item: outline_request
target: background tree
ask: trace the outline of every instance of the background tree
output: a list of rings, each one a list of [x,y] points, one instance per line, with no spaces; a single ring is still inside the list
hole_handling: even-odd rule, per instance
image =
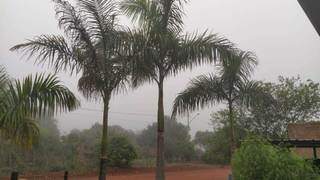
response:
[[[63,171],[66,169],[63,162],[65,162],[64,158],[64,154],[65,150],[61,141],[60,137],[60,133],[57,126],[56,121],[52,116],[44,116],[36,121],[39,129],[40,135],[37,139],[37,141],[32,144],[32,148],[25,148],[21,146],[11,142],[11,141],[0,136],[0,142],[1,146],[0,151],[0,177],[3,175],[8,175],[14,170],[18,171],[22,173],[27,172],[36,173],[40,173],[56,171]]]
[[[305,122],[317,120],[319,117],[319,98],[320,93],[319,84],[315,83],[311,80],[302,80],[298,77],[279,77],[279,81],[271,83],[269,82],[261,82],[261,88],[266,93],[272,95],[273,101],[266,99],[256,99],[255,105],[248,108],[241,106],[241,104],[236,104],[234,111],[236,139],[238,143],[242,140],[249,134],[255,134],[270,139],[287,138],[287,127],[289,123]],[[224,141],[228,136],[229,129],[228,118],[228,109],[222,109],[222,110],[212,113],[211,116],[212,131],[199,131],[196,133],[195,140],[196,146],[201,149],[203,153],[202,158],[207,163],[219,164],[229,162],[230,156],[227,152],[230,144]]]
[[[81,131],[76,129],[72,130],[69,134],[61,137],[65,151],[66,167],[69,170],[82,173],[97,170],[98,161],[100,145],[102,134],[101,132],[103,127],[101,124],[95,123],[91,128],[82,130]],[[136,149],[135,139],[136,135],[131,131],[123,128],[119,126],[110,126],[108,132],[108,143],[109,143],[107,151],[109,156],[108,161],[108,166],[122,167],[131,165],[131,161],[135,159]],[[118,148],[116,145],[118,141],[117,139],[121,139]],[[110,143],[113,141],[112,146]],[[116,152],[111,154],[110,152]]]
[[[212,112],[210,122],[211,120],[212,131],[199,131],[196,133],[194,141],[197,146],[202,152],[201,158],[205,163],[214,164],[229,164],[231,159],[230,152],[230,148],[231,146],[230,141],[228,141],[230,134],[229,113],[228,109],[224,109],[213,113]],[[246,130],[242,128],[242,117],[236,109],[234,112],[234,118],[235,122],[234,126],[236,135],[235,136],[235,142],[238,146],[241,140],[245,138],[247,134]]]
[[[270,101],[262,101],[264,100],[257,101],[255,105],[247,109],[242,109],[244,117],[240,119],[242,128],[268,138],[283,138],[287,136],[287,127],[289,123],[305,122],[318,120],[320,116],[320,85],[310,80],[303,81],[298,77],[285,78],[280,76],[278,82],[272,83],[267,82],[262,84],[263,90],[272,95],[275,103],[271,103]]]
[[[158,88],[158,92],[157,133],[157,162],[156,179],[161,180],[165,179],[164,172],[164,126],[165,128],[163,97],[164,96],[163,83],[166,78],[172,75],[176,75],[180,71],[198,65],[204,62],[211,62],[217,58],[231,52],[232,44],[224,38],[206,32],[202,33],[183,33],[183,20],[184,12],[183,7],[186,2],[185,0],[124,0],[121,5],[123,12],[129,16],[133,22],[137,22],[140,27],[132,32],[132,40],[134,51],[138,51],[131,57],[132,65],[133,84],[137,86],[147,82],[156,82]]]
[[[103,126],[100,124],[94,124],[91,128],[82,130],[73,130],[67,134],[62,136],[59,131],[55,120],[50,116],[44,116],[39,121],[40,136],[30,149],[27,149],[12,143],[6,139],[0,137],[0,157],[0,180],[2,176],[8,176],[13,170],[17,170],[22,173],[49,174],[47,173],[67,170],[72,173],[81,174],[96,171],[99,163],[98,159]],[[108,153],[111,159],[108,159],[108,166],[112,166],[119,168],[131,166],[134,159],[136,159],[137,148],[136,139],[135,141],[136,134],[119,126],[110,126],[108,133],[108,143],[117,142],[108,146]],[[119,145],[117,144],[118,140],[120,141]]]
[[[117,19],[118,11],[113,0],[76,0],[75,6],[71,5],[68,1],[60,0],[54,0],[55,4],[59,27],[64,31],[64,36],[56,35],[42,35],[21,44],[15,46],[10,50],[19,50],[31,56],[35,56],[38,63],[46,63],[54,67],[56,71],[63,70],[68,70],[72,73],[82,73],[78,83],[78,88],[87,99],[101,99],[103,103],[103,130],[101,142],[101,148],[99,178],[101,180],[105,180],[106,176],[107,150],[107,137],[109,104],[112,94],[119,92],[120,89],[124,88],[128,71],[126,60],[127,49],[124,45],[125,34],[121,27],[117,23]]]
[[[191,140],[188,127],[167,116],[165,116],[165,126],[166,132],[164,137],[165,139],[165,157],[167,161],[174,162],[183,162],[192,160],[195,156],[195,149],[194,145]],[[141,148],[144,155],[150,156],[154,155],[156,151],[157,127],[157,123],[152,123],[154,124],[150,125],[139,134],[137,138],[138,144]]]
[[[37,119],[45,115],[51,114],[60,110],[63,111],[71,111],[79,106],[79,102],[74,95],[69,89],[62,85],[60,81],[55,76],[51,75],[46,76],[42,74],[33,76],[28,76],[21,81],[19,80],[10,80],[4,68],[0,67],[0,134],[18,144],[29,146],[33,144],[39,134],[39,131],[37,123]]]
[[[183,113],[199,109],[211,104],[226,102],[228,107],[228,118],[230,129],[230,141],[231,147],[230,151],[231,155],[236,148],[235,139],[234,107],[237,102],[250,107],[256,99],[262,97],[268,97],[266,96],[261,96],[264,94],[260,87],[260,83],[255,81],[250,81],[249,78],[257,63],[256,57],[250,52],[238,51],[237,53],[231,54],[223,59],[218,65],[219,71],[218,69],[217,75],[212,74],[199,76],[191,81],[188,87],[177,96],[174,102],[173,115],[177,113]]]

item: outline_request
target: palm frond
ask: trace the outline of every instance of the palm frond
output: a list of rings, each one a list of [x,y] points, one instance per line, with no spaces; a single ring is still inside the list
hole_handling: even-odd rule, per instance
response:
[[[79,65],[83,60],[83,52],[75,47],[70,47],[64,37],[60,36],[52,35],[43,35],[27,40],[25,43],[19,44],[15,46],[10,49],[12,51],[16,51],[21,52],[25,55],[28,55],[28,59],[32,57],[36,57],[35,62],[39,64],[44,64],[46,63],[57,71],[69,69],[79,71]]]
[[[17,80],[11,84],[9,92],[11,97],[18,98],[13,102],[20,102],[16,105],[23,106],[26,110],[26,111],[30,112],[33,117],[42,115],[42,113],[46,113],[62,111],[71,111],[79,106],[79,102],[72,92],[68,88],[63,86],[56,76],[52,75],[46,76],[43,74],[32,76],[33,75],[28,76],[21,81]]]
[[[167,65],[167,69],[168,73],[172,73],[174,74],[180,71],[180,70],[184,70],[188,68],[192,68],[201,64],[206,63],[210,63],[214,62],[219,61],[226,56],[232,54],[234,50],[234,45],[230,41],[223,37],[219,36],[216,34],[211,34],[206,31],[202,33],[187,34],[182,37],[178,37],[178,39],[174,40],[168,45],[169,48],[171,43],[172,45],[170,51],[171,58]]]
[[[108,41],[104,38],[109,34],[106,32],[112,31],[115,21],[115,19],[118,14],[118,10],[116,9],[116,5],[114,1],[112,0],[77,0],[81,11],[86,20],[87,24],[87,28],[91,35],[94,35],[90,38],[94,38],[100,39],[104,42]]]
[[[133,22],[138,22],[140,26],[146,27],[150,27],[152,23],[153,24],[161,22],[159,20],[161,13],[159,6],[157,1],[149,0],[125,0],[121,2],[120,7],[124,14],[130,17]]]
[[[151,58],[150,59],[146,57],[151,57],[147,55],[144,55],[145,57],[141,59],[131,59],[131,78],[132,84],[134,88],[138,87],[147,82],[148,83],[154,82],[159,82],[158,76],[158,72],[156,67]]]
[[[107,85],[102,78],[102,74],[95,72],[88,72],[88,70],[85,70],[82,74],[82,75],[78,81],[78,88],[81,93],[88,99],[95,99],[95,100],[101,97],[101,93],[108,87],[106,87]]]
[[[3,89],[5,89],[7,86],[9,81],[9,77],[6,70],[3,66],[0,65],[0,90]]]
[[[147,82],[149,83],[154,81],[158,81],[157,77],[158,73],[155,61],[158,58],[156,50],[151,46],[147,44],[149,43],[148,34],[144,31],[140,29],[138,30],[132,30],[134,31],[129,30],[125,32],[126,37],[123,39],[126,39],[125,46],[123,46],[126,50],[125,56],[121,56],[127,58],[128,65],[131,70],[130,76],[131,74],[131,82],[134,88],[135,88]]]
[[[116,56],[113,58],[109,59],[109,61],[105,62],[107,64],[102,64],[100,68],[95,67],[91,68],[87,66],[83,68],[82,76],[80,78],[78,82],[78,88],[87,99],[96,99],[102,96],[110,94],[116,94],[122,91],[122,90],[126,90],[126,86],[128,85],[128,79],[131,72],[130,66],[127,64],[129,63],[125,58],[123,59],[120,57]]]
[[[9,126],[1,128],[0,131],[0,133],[4,138],[9,139],[15,143],[24,147],[29,148],[38,141],[40,132],[38,125],[36,121],[36,120],[26,116],[22,119],[21,120],[15,129],[11,129],[13,128]]]
[[[191,81],[188,86],[185,90],[178,94],[174,101],[173,110],[173,117],[177,114],[181,114],[198,109],[200,109],[208,105],[212,105],[216,103],[218,103],[226,99],[226,94],[224,94],[223,85],[221,82],[221,79],[211,74],[209,75],[202,75],[192,80]]]
[[[73,110],[79,106],[79,102],[70,90],[63,86],[56,76],[51,75],[47,76],[41,74],[34,77],[29,76],[21,81],[17,80],[9,83],[8,88],[3,96],[0,100],[0,127],[1,131],[8,132],[5,134],[10,134],[19,139],[22,137],[28,137],[23,134],[19,131],[23,130],[28,134],[32,132],[37,132],[34,127],[29,121],[32,119],[40,117],[45,114],[49,114],[60,111],[69,111]],[[25,129],[31,127],[34,129]]]
[[[268,92],[264,90],[261,82],[259,81],[255,81],[251,80],[253,81],[248,81],[244,83],[238,84],[238,91],[239,97],[237,97],[236,102],[237,100],[238,104],[245,105],[247,108],[252,107],[259,103],[260,102],[268,102],[268,104],[271,104],[276,105],[276,102],[273,96]]]
[[[164,28],[170,31],[171,32],[180,33],[182,30],[184,24],[183,20],[183,16],[185,15],[183,7],[185,6],[183,5],[189,1],[187,0],[163,0],[161,1],[160,1],[162,5],[162,11],[163,16],[162,20],[164,25]]]
[[[254,69],[257,65],[258,63],[257,58],[253,52],[247,51],[235,50],[234,53],[231,53],[225,56],[222,60],[218,65],[219,69],[219,73],[222,78],[227,80],[228,81],[234,81],[232,82],[241,81],[247,81],[250,77]]]
[[[98,55],[97,54],[94,47],[95,45],[92,38],[95,35],[88,29],[90,28],[86,25],[90,23],[86,21],[85,16],[78,10],[74,7],[67,1],[63,0],[53,0],[55,3],[55,7],[56,15],[58,19],[58,23],[60,28],[63,29],[66,35],[72,42],[74,44],[80,49],[86,49],[88,55],[89,53],[92,61],[96,59],[94,58]]]
[[[159,1],[155,0],[124,0],[121,4],[120,8],[125,14],[131,18],[133,22],[138,22],[139,25],[144,27],[144,28],[154,32],[165,32],[167,31],[173,33],[173,32],[178,33],[182,31],[184,11],[183,10],[183,5],[188,1],[184,0],[163,0]]]

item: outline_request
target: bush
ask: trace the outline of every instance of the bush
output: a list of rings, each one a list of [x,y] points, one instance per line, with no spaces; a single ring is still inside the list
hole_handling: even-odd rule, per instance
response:
[[[310,163],[286,149],[278,148],[273,146],[267,142],[263,139],[255,137],[249,137],[242,144],[240,148],[236,152],[232,160],[233,175],[236,180],[293,180],[318,179],[318,176]]]
[[[124,137],[114,137],[110,140],[108,150],[108,164],[109,166],[118,167],[127,167],[131,166],[132,161],[137,158],[137,154],[135,149],[133,145],[131,144],[130,143],[128,139]]]
[[[201,158],[205,163],[212,164],[229,164],[230,162],[230,144],[228,140],[228,138],[229,128],[222,128],[214,132],[211,132],[205,143],[205,151]]]

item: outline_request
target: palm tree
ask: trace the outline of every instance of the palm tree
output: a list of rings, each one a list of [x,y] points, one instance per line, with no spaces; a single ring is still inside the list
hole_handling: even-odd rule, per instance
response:
[[[191,81],[186,89],[177,95],[174,102],[173,109],[173,117],[178,113],[181,114],[199,109],[209,105],[226,102],[228,107],[229,122],[230,130],[230,150],[231,156],[236,147],[235,141],[234,122],[234,104],[246,105],[248,107],[253,105],[255,100],[262,98],[270,98],[262,89],[261,82],[248,80],[257,64],[256,56],[250,52],[238,51],[237,53],[225,57],[218,65],[218,70],[217,74],[202,75],[192,80]]]
[[[115,3],[111,0],[76,0],[76,5],[71,5],[68,1],[62,0],[54,0],[56,9],[55,9],[58,20],[59,27],[64,31],[64,36],[54,35],[42,35],[37,37],[22,44],[14,46],[11,50],[20,50],[31,56],[35,56],[38,63],[47,63],[55,68],[55,70],[68,70],[72,73],[82,73],[77,86],[87,99],[101,99],[103,103],[103,128],[101,144],[100,170],[99,179],[105,180],[106,178],[108,117],[109,103],[112,95],[118,92],[125,87],[128,73],[130,69],[128,69],[126,54],[130,49],[122,39],[127,40],[126,32],[117,23],[118,10]]]
[[[165,179],[164,170],[164,119],[163,90],[163,83],[166,78],[171,75],[176,75],[181,70],[195,66],[204,62],[211,62],[218,59],[223,56],[232,52],[233,46],[228,40],[215,34],[211,34],[206,31],[203,33],[183,33],[183,14],[184,16],[183,6],[186,0],[124,0],[121,4],[122,11],[131,18],[134,23],[137,22],[140,27],[133,31],[130,42],[134,44],[132,46],[136,52],[130,59],[132,63],[132,80],[134,87],[148,82],[155,82],[158,86],[158,105],[157,120],[158,124],[157,135],[157,162],[156,179],[161,180]]]
[[[13,141],[18,144],[25,146],[30,146],[37,139],[39,132],[36,119],[40,118],[48,114],[51,114],[59,110],[62,111],[69,111],[73,110],[79,106],[79,102],[70,90],[61,84],[57,77],[52,75],[45,76],[45,75],[28,76],[21,81],[17,80],[11,81],[3,67],[0,67],[0,133],[5,137]]]

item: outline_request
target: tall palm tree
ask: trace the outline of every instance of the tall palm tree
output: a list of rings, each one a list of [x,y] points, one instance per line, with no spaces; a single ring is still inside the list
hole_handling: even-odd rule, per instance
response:
[[[225,56],[223,60],[218,65],[218,70],[217,74],[202,75],[192,80],[191,81],[186,89],[177,95],[174,101],[173,110],[173,117],[178,113],[182,114],[191,111],[197,110],[209,105],[226,102],[228,107],[229,113],[230,139],[230,153],[232,154],[236,148],[234,126],[234,105],[236,104],[245,105],[249,107],[253,105],[255,100],[259,98],[270,98],[262,89],[260,81],[250,81],[249,79],[254,69],[257,64],[257,60],[254,54],[250,52],[239,51],[229,56]]]
[[[54,0],[56,9],[55,9],[58,20],[59,27],[64,31],[64,36],[56,35],[41,35],[22,44],[14,46],[11,50],[20,50],[29,55],[36,57],[37,62],[42,63],[47,63],[52,66],[57,70],[65,70],[81,74],[78,84],[79,89],[87,99],[101,99],[103,103],[103,130],[101,144],[100,168],[99,179],[106,180],[107,154],[107,141],[108,119],[109,103],[112,95],[125,87],[127,76],[129,71],[126,59],[126,53],[130,50],[123,39],[127,40],[126,34],[122,27],[119,26],[117,21],[118,11],[115,3],[111,0],[75,0],[75,6],[64,0]]]
[[[124,13],[131,18],[134,23],[137,22],[139,27],[132,32],[132,38],[130,42],[132,42],[133,51],[138,51],[131,58],[133,70],[132,71],[133,84],[136,86],[149,82],[155,82],[158,86],[158,105],[157,120],[158,124],[157,137],[157,162],[156,179],[161,180],[165,179],[164,170],[164,119],[163,90],[163,83],[166,78],[171,75],[175,75],[181,70],[195,66],[204,62],[211,62],[224,55],[232,52],[232,44],[226,39],[215,34],[211,34],[206,31],[203,33],[183,33],[183,20],[184,12],[183,7],[187,0],[124,0],[121,4],[121,8]]]
[[[69,111],[73,110],[79,106],[79,102],[70,90],[61,84],[57,77],[52,75],[45,76],[45,75],[28,76],[21,81],[17,80],[11,81],[4,69],[0,66],[0,134],[19,144],[26,146],[31,146],[38,136],[39,132],[36,119],[46,115],[49,113],[51,114],[58,110],[63,111]]]

